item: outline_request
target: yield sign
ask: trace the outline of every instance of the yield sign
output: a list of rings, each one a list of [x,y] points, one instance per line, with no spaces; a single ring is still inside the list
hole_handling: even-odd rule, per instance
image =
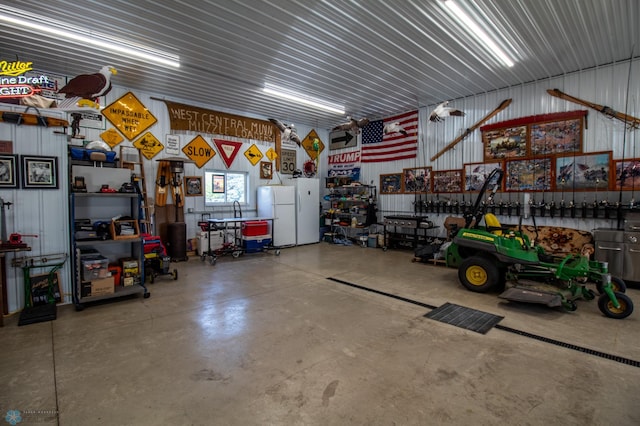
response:
[[[231,168],[230,167],[243,144],[241,142],[237,142],[218,139],[213,138],[213,140],[227,168]]]

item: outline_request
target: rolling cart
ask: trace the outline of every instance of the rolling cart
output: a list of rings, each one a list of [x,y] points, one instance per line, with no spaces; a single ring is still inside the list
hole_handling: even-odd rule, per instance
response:
[[[174,280],[178,280],[178,273],[177,269],[170,270],[171,259],[167,254],[166,249],[159,236],[147,235],[143,237],[144,265],[145,277],[149,277],[150,283],[154,283],[157,276],[167,275],[171,276]]]
[[[201,258],[202,262],[208,259],[211,265],[215,265],[218,257],[230,255],[236,258],[246,252],[258,252],[274,249],[277,257],[280,253],[280,249],[272,246],[270,237],[269,244],[263,245],[258,248],[250,245],[257,242],[257,240],[247,244],[243,244],[242,226],[248,222],[265,221],[271,224],[271,230],[273,227],[273,218],[250,218],[234,217],[236,218],[212,219],[207,219],[206,224],[206,232],[219,230],[223,230],[224,234],[224,238],[222,246],[214,249],[211,246],[211,238],[208,239],[208,249],[206,253],[202,253]]]

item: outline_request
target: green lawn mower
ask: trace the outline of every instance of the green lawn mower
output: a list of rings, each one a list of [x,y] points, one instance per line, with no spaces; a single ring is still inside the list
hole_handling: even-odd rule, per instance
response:
[[[517,226],[503,227],[493,214],[484,212],[499,188],[504,172],[498,168],[487,177],[474,205],[464,213],[465,227],[454,231],[452,242],[446,250],[447,266],[458,268],[458,277],[463,286],[471,291],[482,293],[493,291],[503,291],[498,297],[512,301],[543,304],[552,307],[562,307],[568,311],[576,311],[576,299],[593,300],[597,294],[589,287],[593,286],[599,294],[598,307],[605,316],[616,319],[627,318],[633,311],[633,301],[625,294],[626,286],[622,279],[610,276],[607,262],[593,261],[585,256],[570,255],[559,257],[548,254],[522,231],[522,215]],[[491,185],[492,189],[486,202],[482,199]],[[484,226],[479,225],[484,218]],[[535,217],[532,222],[535,228]]]

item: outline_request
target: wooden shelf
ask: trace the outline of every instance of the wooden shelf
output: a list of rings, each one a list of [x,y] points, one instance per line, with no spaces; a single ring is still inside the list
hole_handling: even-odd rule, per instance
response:
[[[113,240],[124,240],[135,239],[140,237],[139,225],[137,220],[119,220],[111,222],[111,233]],[[134,234],[129,234],[121,235],[121,229],[122,225],[130,225],[134,230]]]

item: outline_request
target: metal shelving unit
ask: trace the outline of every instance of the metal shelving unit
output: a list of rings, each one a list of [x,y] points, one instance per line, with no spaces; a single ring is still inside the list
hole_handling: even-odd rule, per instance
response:
[[[82,310],[85,303],[114,298],[140,293],[146,298],[151,296],[145,285],[144,268],[143,240],[139,234],[117,239],[104,239],[76,240],[76,220],[80,218],[95,220],[108,220],[120,215],[128,215],[136,220],[140,217],[141,203],[140,195],[135,193],[96,193],[70,192],[70,220],[73,273],[72,281],[73,287],[73,301],[77,310]],[[112,262],[119,258],[129,258],[136,259],[138,263],[139,279],[130,286],[114,286],[114,293],[91,296],[82,296],[82,267],[81,250],[93,247]]]

